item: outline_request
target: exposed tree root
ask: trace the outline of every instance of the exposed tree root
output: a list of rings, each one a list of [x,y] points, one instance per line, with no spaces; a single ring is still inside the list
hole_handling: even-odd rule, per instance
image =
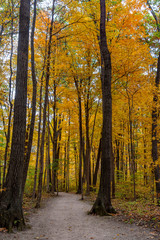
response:
[[[8,232],[12,232],[13,227],[17,227],[17,229],[21,231],[22,230],[25,228],[25,223],[22,210],[20,210],[11,206],[8,205],[7,209],[6,207],[1,207],[0,210],[0,227],[4,227],[8,229]]]
[[[113,209],[112,205],[107,205],[99,198],[98,197],[94,204],[92,208],[89,213],[90,214],[94,214],[102,216],[110,216],[110,213],[114,213],[115,214],[116,212],[114,208]]]

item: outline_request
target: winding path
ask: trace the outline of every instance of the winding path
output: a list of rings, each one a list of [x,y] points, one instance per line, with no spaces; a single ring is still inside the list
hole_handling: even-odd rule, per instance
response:
[[[91,206],[88,202],[79,200],[80,196],[73,194],[60,193],[59,196],[48,200],[43,208],[32,214],[29,218],[32,228],[24,231],[10,234],[4,233],[0,233],[0,240],[13,240],[17,239],[22,240],[32,240],[36,239],[43,240],[87,240],[91,239],[98,240],[110,240],[114,239],[119,240],[139,240],[156,239],[160,239],[160,236],[154,236],[152,232],[145,228],[134,225],[126,224],[122,222],[118,221],[117,217],[104,217],[87,215],[87,211],[91,210]]]

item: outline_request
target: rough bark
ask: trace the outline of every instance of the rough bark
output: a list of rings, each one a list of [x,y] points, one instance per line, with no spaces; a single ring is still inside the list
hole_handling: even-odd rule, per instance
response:
[[[6,191],[3,191],[0,196],[0,227],[6,227],[10,232],[15,224],[19,229],[22,229],[24,225],[24,220],[22,206],[23,194],[22,189],[22,185],[24,157],[25,136],[26,124],[26,114],[27,92],[27,83],[28,61],[28,51],[29,33],[30,11],[30,0],[21,0],[20,4],[19,35],[18,45],[17,66],[16,86],[16,90],[14,106],[14,115],[13,130],[11,150],[10,161],[5,184]]]
[[[101,215],[107,215],[107,214],[115,211],[112,206],[111,201],[111,167],[112,135],[112,107],[111,84],[111,58],[110,53],[108,49],[106,34],[106,29],[105,31],[106,25],[105,23],[106,19],[106,11],[105,0],[100,0],[100,42],[101,64],[101,73],[102,95],[102,103],[103,117],[102,140],[102,146],[101,169],[101,174],[100,185],[98,195],[96,200],[90,212],[91,213]]]

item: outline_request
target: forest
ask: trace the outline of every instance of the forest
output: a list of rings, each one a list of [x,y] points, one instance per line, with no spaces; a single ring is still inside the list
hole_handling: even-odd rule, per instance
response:
[[[53,195],[57,192],[75,192],[81,194],[82,198],[93,194],[97,196],[90,213],[102,215],[116,212],[112,204],[112,199],[122,199],[135,201],[141,199],[156,205],[160,206],[160,92],[159,88],[160,80],[160,7],[159,0],[53,0],[1,0],[0,13],[0,157],[0,227],[5,227],[10,231],[14,225],[22,230],[25,223],[23,212],[23,196],[33,199],[36,208],[40,207],[43,194],[49,193]]]

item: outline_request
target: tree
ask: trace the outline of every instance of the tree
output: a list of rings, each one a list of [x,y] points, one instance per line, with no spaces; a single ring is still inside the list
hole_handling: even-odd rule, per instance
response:
[[[37,84],[35,70],[35,65],[34,48],[34,35],[36,19],[36,10],[37,0],[35,0],[34,3],[34,13],[32,26],[31,37],[31,59],[32,77],[33,86],[32,101],[32,113],[30,126],[29,133],[27,148],[27,151],[25,157],[24,163],[23,180],[23,190],[24,192],[25,183],[26,181],[29,164],[31,152],[33,138],[34,128],[35,121],[36,109],[36,104],[37,88]]]
[[[100,185],[98,195],[96,200],[90,212],[90,213],[94,213],[100,215],[106,215],[109,213],[114,213],[115,211],[112,206],[111,201],[111,163],[112,155],[111,157],[112,151],[112,107],[111,84],[111,55],[109,51],[107,43],[106,30],[106,9],[105,0],[100,0],[100,43],[101,65],[101,73],[102,95],[102,100],[103,105],[102,107],[103,113],[103,117],[102,140],[102,145],[101,168],[101,174]]]
[[[160,79],[160,49],[158,49],[158,55],[157,68],[155,80],[155,91],[153,96],[153,100],[152,119],[152,157],[154,165],[154,170],[156,185],[157,203],[159,206],[160,204],[160,167],[158,163],[157,165],[158,155],[158,145],[157,128],[158,124],[157,123],[159,113],[158,112],[158,105],[157,107],[158,101],[158,94]],[[147,4],[155,21],[158,34],[160,34],[160,21],[157,16],[156,13],[152,7],[149,0],[147,0]]]
[[[0,196],[0,227],[6,227],[10,232],[12,229],[12,227],[16,225],[21,230],[25,224],[23,216],[22,203],[23,198],[22,185],[24,160],[25,133],[26,131],[26,113],[27,91],[27,82],[28,60],[28,50],[29,34],[30,12],[30,0],[21,0],[20,3],[19,29],[18,51],[17,62],[16,92],[14,106],[14,117],[13,130],[11,151],[9,167],[7,174],[5,186],[5,190],[3,190]]]
[[[49,80],[50,76],[50,63],[51,51],[52,35],[54,19],[55,1],[56,0],[53,0],[52,11],[52,15],[50,28],[49,33],[49,40],[48,45],[47,58],[46,75],[45,95],[44,105],[43,114],[43,120],[42,135],[41,139],[40,154],[40,171],[39,176],[38,189],[38,193],[36,205],[36,208],[39,208],[40,206],[42,191],[42,181],[43,177],[44,153],[45,134],[46,124],[47,113],[48,95]]]

